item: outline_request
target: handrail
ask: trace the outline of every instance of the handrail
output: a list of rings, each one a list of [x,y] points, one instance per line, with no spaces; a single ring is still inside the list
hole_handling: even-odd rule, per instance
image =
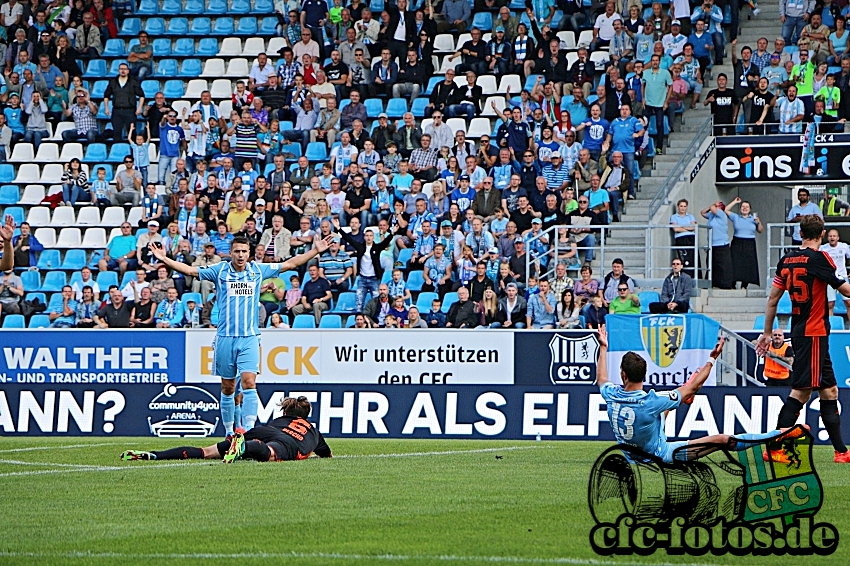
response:
[[[729,370],[746,381],[754,385],[765,388],[765,384],[753,376],[748,375],[743,369],[738,367],[747,368],[746,360],[735,360],[735,364],[724,361],[722,356],[717,360],[718,366]],[[736,332],[721,325],[721,330],[728,339],[740,344],[744,347],[743,354],[747,356],[747,350],[752,350],[753,354],[759,357],[754,344]],[[789,370],[793,370],[792,366],[781,360],[774,359],[775,363]],[[723,355],[730,355],[734,352],[737,358],[738,349],[726,348]]]
[[[765,281],[769,282],[772,280],[778,261],[786,251],[793,247],[791,243],[789,231],[800,224],[790,222],[766,223],[767,248],[766,275]],[[835,222],[830,219],[835,217],[828,217],[827,222],[825,226],[827,230],[836,227],[850,227],[850,218],[845,222]]]
[[[713,117],[709,116],[694,136],[691,142],[671,171],[668,175],[665,181],[658,190],[649,203],[649,222],[651,222],[657,212],[664,204],[668,196],[672,191],[677,183],[684,178],[684,172],[687,165],[695,156],[696,151],[709,134],[713,123]]]

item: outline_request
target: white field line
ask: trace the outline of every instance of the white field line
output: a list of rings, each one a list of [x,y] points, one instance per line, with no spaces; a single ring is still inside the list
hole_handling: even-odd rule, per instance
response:
[[[646,562],[631,562],[564,557],[560,558],[544,558],[509,556],[422,555],[384,554],[377,555],[371,554],[315,553],[290,552],[222,553],[145,553],[89,552],[0,552],[0,557],[19,558],[52,559],[163,560],[222,561],[227,560],[260,560],[315,559],[336,560],[350,562],[407,562],[418,561],[460,563],[536,564],[548,565],[619,566],[644,566]],[[715,566],[708,563],[676,564],[676,566]],[[674,566],[668,563],[656,563],[657,566]]]
[[[184,467],[213,464],[216,460],[192,461],[183,461],[167,463],[152,463],[141,466],[126,465],[116,466],[65,464],[46,462],[27,462],[12,460],[0,460],[0,464],[22,465],[29,466],[41,466],[53,469],[0,473],[0,477],[29,476],[62,473],[142,470],[154,468],[161,468]],[[371,459],[417,457],[502,452],[540,448],[546,445],[509,446],[496,448],[447,451],[350,455],[335,456],[334,459],[347,459],[366,458]]]
[[[116,442],[108,442],[104,443],[84,444],[68,445],[44,446],[28,447],[9,449],[0,450],[0,453],[6,453],[25,452],[47,450],[62,450],[82,448],[99,447],[120,444]]]

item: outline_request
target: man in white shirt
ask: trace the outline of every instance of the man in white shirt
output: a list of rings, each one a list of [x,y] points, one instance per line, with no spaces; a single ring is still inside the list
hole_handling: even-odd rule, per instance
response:
[[[443,147],[452,148],[454,141],[454,133],[451,127],[450,127],[442,121],[442,113],[436,110],[432,115],[433,122],[425,127],[423,133],[431,136],[431,146],[439,151]]]
[[[314,63],[318,61],[320,51],[318,43],[312,39],[312,35],[309,29],[302,27],[301,34],[301,41],[292,46],[293,53],[295,61],[301,61],[304,54],[308,54],[311,56]]]
[[[617,20],[622,20],[620,14],[615,11],[615,2],[609,0],[605,5],[605,12],[599,15],[594,23],[593,32],[593,41],[590,47],[590,52],[595,51],[600,48],[607,47],[615,33],[613,26],[613,22]]]
[[[95,301],[99,300],[100,291],[99,286],[95,280],[93,279],[91,270],[88,266],[84,266],[81,271],[81,280],[73,282],[72,289],[75,301],[83,301],[83,287],[90,286],[93,291],[93,297]],[[131,296],[130,300],[133,300]]]
[[[684,46],[687,42],[687,37],[681,33],[681,21],[677,19],[671,22],[671,33],[665,34],[662,38],[662,43],[664,47],[665,53],[674,59],[682,54]]]
[[[275,67],[269,62],[266,53],[260,53],[249,74],[248,89],[257,94],[261,93],[264,88],[268,86],[268,77],[276,73]]]
[[[847,275],[846,260],[850,258],[850,245],[839,241],[839,233],[837,229],[829,229],[827,236],[828,243],[821,246],[819,250],[828,254],[832,260],[836,267],[836,276],[840,279],[847,280]],[[829,312],[831,317],[833,315],[836,298],[836,290],[827,285],[827,292]],[[842,297],[845,305],[850,312],[850,298]]]

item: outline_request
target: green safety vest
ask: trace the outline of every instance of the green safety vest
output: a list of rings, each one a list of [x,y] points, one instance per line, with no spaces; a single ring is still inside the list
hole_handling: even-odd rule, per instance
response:
[[[825,216],[840,216],[841,214],[840,209],[835,209],[838,202],[838,198],[832,198],[829,202]],[[825,201],[821,199],[820,205],[820,209],[823,214],[824,211],[824,205]]]

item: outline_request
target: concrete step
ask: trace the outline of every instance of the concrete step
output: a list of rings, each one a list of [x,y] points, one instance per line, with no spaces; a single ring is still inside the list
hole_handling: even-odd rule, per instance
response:
[[[735,310],[742,312],[756,312],[764,310],[766,303],[766,298],[730,297],[726,298],[713,297],[709,296],[706,303],[706,308],[712,311]],[[756,309],[754,311],[749,309]]]

